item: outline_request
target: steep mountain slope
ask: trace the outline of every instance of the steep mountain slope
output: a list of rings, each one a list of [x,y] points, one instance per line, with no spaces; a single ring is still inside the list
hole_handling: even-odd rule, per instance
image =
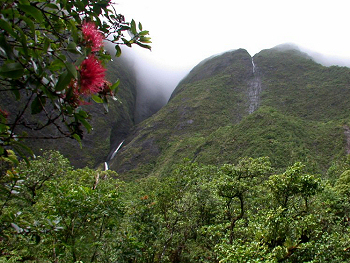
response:
[[[147,167],[152,167],[156,163],[160,153],[164,153],[165,148],[171,149],[170,145],[177,144],[186,138],[191,139],[194,133],[204,134],[208,134],[227,122],[236,123],[247,108],[247,106],[244,100],[245,79],[252,77],[251,68],[251,59],[246,50],[239,50],[238,52],[223,54],[222,57],[227,57],[223,66],[219,60],[209,60],[203,65],[199,65],[185,78],[175,91],[177,95],[171,99],[169,103],[154,116],[141,123],[131,136],[126,140],[122,149],[111,163],[111,169],[116,169],[119,171],[124,171],[132,169],[141,164],[146,164]],[[196,72],[201,70],[202,66],[206,72],[209,72],[206,77],[196,76]],[[214,117],[213,113],[220,111],[224,111],[228,109],[228,113]],[[185,82],[189,78],[194,78],[194,84]],[[228,87],[238,90],[235,92],[227,92]],[[217,124],[213,125],[213,117]],[[230,102],[237,101],[236,105]],[[227,95],[232,96],[229,100]],[[210,77],[211,73],[215,78]],[[216,77],[220,81],[215,81]],[[188,84],[191,88],[186,88]],[[241,65],[244,60],[244,66]]]
[[[110,168],[118,171],[123,178],[131,179],[149,174],[159,174],[166,173],[174,163],[180,162],[184,157],[207,164],[216,164],[226,162],[236,162],[238,158],[246,156],[256,157],[269,155],[274,165],[281,168],[297,160],[310,163],[315,171],[323,172],[335,158],[345,155],[346,139],[344,133],[344,125],[349,121],[350,104],[346,103],[350,95],[350,69],[339,67],[325,67],[314,62],[311,58],[297,50],[275,48],[268,50],[263,50],[252,58],[247,51],[241,49],[229,52],[207,59],[200,63],[183,79],[175,90],[168,104],[155,115],[140,124],[126,140],[117,155],[110,163]]]
[[[347,118],[349,115],[349,110],[348,99],[350,94],[349,85],[349,68],[336,66],[326,67],[316,63],[306,55],[294,49],[290,50],[281,49],[277,48],[262,51],[253,58],[262,74],[262,84],[264,88],[261,99],[263,105],[268,105],[274,107],[284,113],[310,120],[320,120],[324,121]]]

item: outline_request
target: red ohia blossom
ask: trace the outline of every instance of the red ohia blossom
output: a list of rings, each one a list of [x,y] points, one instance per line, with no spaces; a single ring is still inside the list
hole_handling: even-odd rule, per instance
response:
[[[104,81],[105,73],[106,69],[102,66],[100,62],[95,56],[91,54],[81,63],[80,70],[79,69],[80,75],[80,93],[83,94],[90,94],[97,93],[103,89],[104,88],[105,80]]]
[[[87,46],[90,47],[93,52],[95,51],[99,51],[103,45],[103,36],[101,32],[97,30],[96,25],[92,22],[84,22],[82,26],[82,30],[83,36]]]

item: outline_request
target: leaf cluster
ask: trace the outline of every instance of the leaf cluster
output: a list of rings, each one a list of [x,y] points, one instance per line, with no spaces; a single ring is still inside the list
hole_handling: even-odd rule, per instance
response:
[[[113,3],[109,0],[92,1],[88,0],[70,1],[65,0],[49,1],[16,0],[11,2],[5,1],[0,2],[1,17],[0,58],[0,90],[2,99],[12,93],[21,106],[17,112],[11,112],[7,117],[1,116],[0,129],[1,142],[0,147],[0,154],[5,155],[5,147],[16,145],[20,146],[14,149],[24,158],[30,150],[23,144],[19,144],[17,139],[28,136],[24,134],[18,135],[18,127],[23,126],[33,130],[39,131],[48,126],[54,126],[57,130],[59,135],[49,135],[41,137],[44,139],[62,137],[71,137],[80,141],[84,135],[83,126],[89,133],[92,128],[89,122],[90,114],[81,108],[81,104],[93,102],[103,103],[108,110],[108,97],[113,97],[118,88],[120,81],[110,85],[107,92],[103,91],[84,98],[77,96],[71,87],[72,82],[79,80],[81,76],[78,69],[82,62],[92,53],[105,63],[111,59],[111,55],[102,49],[97,52],[92,50],[84,41],[81,29],[84,22],[93,22],[101,33],[106,41],[112,42],[116,49],[116,56],[121,56],[120,46],[136,44],[150,50],[150,44],[149,32],[143,29],[140,22],[136,28],[136,21],[126,22],[123,15],[118,14]],[[31,120],[27,115],[35,115],[44,121],[40,122]],[[128,31],[131,37],[124,36]]]

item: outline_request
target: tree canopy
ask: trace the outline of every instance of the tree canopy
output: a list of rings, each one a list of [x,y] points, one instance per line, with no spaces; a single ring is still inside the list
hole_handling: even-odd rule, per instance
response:
[[[310,174],[302,163],[295,163],[281,173],[271,166],[268,158],[243,158],[235,164],[213,165],[201,165],[185,160],[170,172],[159,177],[152,176],[128,183],[118,180],[116,172],[94,170],[86,168],[76,170],[71,167],[68,160],[55,151],[49,151],[31,161],[31,167],[21,162],[17,169],[7,172],[0,180],[0,262],[211,262],[348,262],[350,257],[348,174],[350,170],[336,172],[339,178],[333,182],[316,174]]]

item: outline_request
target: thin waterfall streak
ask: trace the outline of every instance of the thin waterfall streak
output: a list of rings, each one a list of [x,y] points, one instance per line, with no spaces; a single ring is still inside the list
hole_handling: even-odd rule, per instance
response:
[[[252,113],[258,108],[260,98],[259,98],[261,90],[261,85],[260,80],[261,79],[257,78],[250,83],[249,92],[249,99],[250,103],[248,111],[250,115]]]
[[[259,72],[256,70],[256,66],[252,57],[252,71],[254,76],[252,80],[249,83],[248,93],[249,103],[248,113],[250,114],[254,112],[258,108],[260,99],[261,87],[261,81]]]
[[[116,149],[113,153],[110,159],[108,160],[112,160],[115,156],[119,150],[122,145],[124,141],[125,140],[123,140]]]
[[[105,171],[109,170],[109,167],[107,162],[104,163],[105,167]]]
[[[252,71],[254,75],[255,72],[255,64],[253,58],[253,56],[251,61],[252,63]]]

